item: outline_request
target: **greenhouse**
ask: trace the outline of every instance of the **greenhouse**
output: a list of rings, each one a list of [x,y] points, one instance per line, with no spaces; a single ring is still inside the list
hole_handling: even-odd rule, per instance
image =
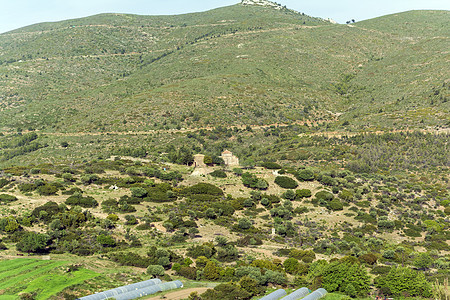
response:
[[[302,300],[317,300],[323,297],[327,294],[327,291],[325,289],[321,288],[320,288],[303,298]]]
[[[144,296],[153,294],[159,292],[184,287],[180,280],[164,283],[163,283],[158,278],[149,280],[109,290],[91,295],[79,298],[79,300],[102,300],[110,298],[113,298],[117,300],[124,300],[133,299]]]
[[[260,300],[275,300],[279,299],[284,296],[287,295],[286,291],[283,289],[279,289],[275,291],[274,292],[267,295],[261,298]]]
[[[301,288],[296,290],[290,294],[280,299],[285,300],[296,300],[304,298],[304,297],[310,293],[310,291],[308,288],[304,287]]]

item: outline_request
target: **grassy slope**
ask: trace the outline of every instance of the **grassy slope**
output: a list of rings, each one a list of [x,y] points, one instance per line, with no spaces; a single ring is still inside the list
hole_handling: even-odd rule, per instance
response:
[[[97,273],[84,269],[80,269],[69,274],[62,271],[61,267],[67,264],[67,262],[41,261],[33,259],[15,259],[0,262],[0,270],[4,270],[1,274],[1,279],[0,290],[4,291],[1,297],[9,297],[12,299],[16,299],[19,292],[37,292],[36,299],[48,299],[49,297],[58,293],[67,287],[81,283],[86,280],[97,276]]]
[[[428,99],[434,88],[441,87],[448,75],[447,54],[443,51],[448,43],[448,12],[411,12],[358,23],[353,27],[329,24],[321,20],[286,11],[277,11],[265,8],[235,5],[201,13],[173,16],[99,15],[81,19],[30,26],[0,36],[1,61],[18,60],[0,65],[0,85],[3,91],[0,95],[1,125],[8,127],[35,128],[48,131],[94,131],[143,130],[228,124],[232,125],[288,122],[310,118],[331,118],[330,113],[344,113],[343,120],[350,119],[357,129],[363,124],[397,127],[404,125],[417,126],[425,113],[428,118],[426,124],[444,125],[448,120],[448,100]],[[335,85],[340,83],[345,74],[356,74],[347,92],[342,95],[336,94]],[[388,114],[395,120],[398,113],[417,108],[424,110],[409,118],[390,122],[384,121]],[[439,94],[448,97],[448,89]]]

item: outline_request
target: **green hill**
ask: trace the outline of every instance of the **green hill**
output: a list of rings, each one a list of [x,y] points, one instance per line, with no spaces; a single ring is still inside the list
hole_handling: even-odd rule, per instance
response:
[[[448,121],[448,88],[445,81],[448,76],[448,31],[446,11],[413,11],[358,23],[351,26],[335,25],[291,11],[252,6],[235,5],[201,13],[173,16],[146,16],[107,14],[62,22],[37,24],[0,35],[1,126],[5,129],[30,128],[46,131],[107,131],[160,129],[165,120],[173,128],[227,124],[233,125],[285,123],[307,119],[330,119],[337,113],[344,120],[352,120],[352,125],[383,126],[419,126],[424,116],[426,125],[445,125]],[[396,121],[386,123],[386,117]]]

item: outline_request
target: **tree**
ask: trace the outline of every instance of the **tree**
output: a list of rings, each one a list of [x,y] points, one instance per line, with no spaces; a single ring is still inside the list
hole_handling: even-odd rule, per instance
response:
[[[430,283],[426,280],[425,275],[421,272],[416,271],[406,267],[396,267],[391,269],[387,275],[381,275],[374,280],[375,286],[381,289],[384,294],[392,295],[397,297],[403,295],[414,296],[431,297],[431,287]]]
[[[275,179],[275,183],[281,187],[287,189],[295,189],[298,185],[298,183],[293,179],[289,177],[285,176],[277,176]]]
[[[354,263],[350,261],[345,261],[344,259],[339,261],[335,261],[327,265],[323,271],[322,276],[322,280],[323,286],[327,291],[332,292],[336,291],[344,293],[352,297],[361,296],[359,297],[367,296],[370,286],[370,279],[365,268],[358,263]]]
[[[252,227],[252,223],[249,219],[245,218],[241,218],[243,219],[239,219],[238,223],[238,227],[241,229],[246,230],[251,228]]]
[[[103,246],[106,247],[114,247],[116,245],[116,241],[110,236],[109,235],[99,234],[101,235],[97,236],[97,242]]]
[[[219,277],[218,269],[215,263],[211,261],[209,261],[206,265],[203,270],[203,277],[207,280],[217,280]]]
[[[47,234],[43,234],[32,232],[27,232],[22,238],[16,245],[17,250],[23,252],[29,252],[27,253],[34,252],[41,252],[45,250],[47,246],[50,239],[50,238]]]
[[[165,274],[165,270],[163,266],[159,265],[149,265],[147,268],[147,274],[154,277],[159,276],[163,276]]]
[[[413,265],[419,269],[421,270],[425,270],[429,268],[433,262],[433,260],[429,254],[427,253],[419,253],[415,258],[413,261]]]
[[[284,268],[287,273],[295,275],[300,264],[297,259],[293,258],[287,258],[283,263]]]

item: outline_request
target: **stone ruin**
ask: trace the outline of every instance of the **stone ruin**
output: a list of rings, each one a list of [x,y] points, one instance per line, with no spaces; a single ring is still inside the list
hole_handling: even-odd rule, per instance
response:
[[[239,161],[238,157],[234,156],[231,151],[226,150],[224,152],[223,150],[221,157],[227,167],[239,166]]]
[[[206,163],[205,165],[204,160],[205,155],[201,154],[198,154],[194,155],[194,162],[193,164],[194,168],[198,168],[197,167],[201,168],[206,167]]]

